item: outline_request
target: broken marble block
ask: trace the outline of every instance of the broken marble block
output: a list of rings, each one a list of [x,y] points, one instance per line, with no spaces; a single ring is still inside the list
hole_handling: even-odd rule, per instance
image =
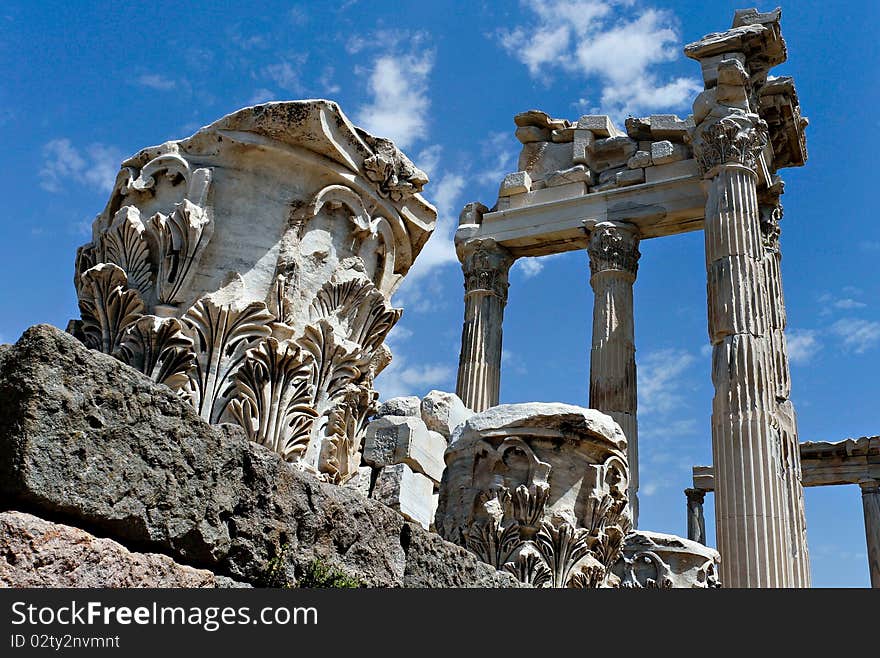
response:
[[[429,429],[442,435],[448,442],[456,428],[462,424],[475,413],[468,409],[456,394],[435,390],[431,390],[421,401],[420,416]]]
[[[595,410],[555,403],[497,405],[474,415],[456,429],[446,455],[447,467],[440,486],[435,528],[443,538],[466,547],[484,561],[515,574],[520,580],[538,587],[601,587],[613,585],[610,569],[619,558],[623,538],[631,527],[627,494],[629,473],[626,457],[626,439],[618,424],[609,416]]]
[[[415,471],[423,474],[435,482],[439,483],[444,469],[444,453],[447,446],[446,439],[438,433],[430,431],[422,418],[398,416],[385,416],[372,421],[367,427],[363,452],[363,460],[368,464],[375,467],[391,466],[405,463]]]
[[[419,416],[421,400],[416,396],[402,396],[389,399],[381,404],[376,414],[376,417],[391,416]]]
[[[507,175],[502,182],[499,193],[499,197],[510,196],[517,194],[529,192],[531,188],[531,179],[528,173],[524,171],[518,171]]]
[[[664,140],[652,143],[651,152],[651,159],[654,165],[661,165],[684,160],[690,157],[689,149],[683,144],[675,144],[668,140]]]
[[[401,463],[384,467],[378,475],[370,497],[397,511],[407,519],[416,523],[426,529],[430,528],[436,508],[436,497],[433,492],[434,484],[429,478],[420,473],[415,472],[406,464]]]
[[[620,586],[626,588],[714,588],[722,586],[718,574],[721,557],[717,551],[694,541],[673,535],[636,529],[625,537],[621,559],[613,566],[613,572],[620,580]]]

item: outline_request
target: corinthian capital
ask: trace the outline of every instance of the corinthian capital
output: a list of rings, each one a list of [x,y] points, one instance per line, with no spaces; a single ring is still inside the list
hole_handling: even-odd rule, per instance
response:
[[[508,250],[490,239],[477,239],[458,246],[458,254],[461,262],[465,280],[465,296],[476,293],[494,294],[506,302],[508,287],[508,273],[514,259]]]
[[[725,165],[741,165],[754,171],[757,166],[757,161],[768,140],[766,123],[756,115],[733,112],[720,117],[711,114],[696,128],[692,144],[694,152],[704,176],[712,177],[716,168]]]
[[[638,249],[639,237],[638,229],[634,225],[617,222],[600,222],[594,228],[591,234],[588,249],[592,276],[603,271],[614,270],[626,272],[634,278],[637,272],[640,253]]]

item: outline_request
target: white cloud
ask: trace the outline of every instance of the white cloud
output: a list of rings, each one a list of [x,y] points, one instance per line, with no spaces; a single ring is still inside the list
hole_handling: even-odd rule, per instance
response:
[[[428,116],[430,101],[428,94],[428,78],[433,68],[434,54],[432,50],[423,50],[418,53],[399,54],[391,50],[377,57],[374,61],[368,80],[368,91],[372,100],[359,108],[355,115],[357,124],[374,135],[391,139],[399,147],[405,149],[427,136]],[[413,50],[422,41],[418,34],[412,41]]]
[[[276,97],[275,93],[268,89],[264,88],[260,88],[256,90],[248,101],[248,105],[255,105],[274,100]]]
[[[649,353],[637,361],[637,382],[639,411],[644,414],[657,413],[667,413],[675,409],[682,401],[682,386],[678,379],[695,361],[694,355],[684,350],[669,348]]]
[[[528,279],[538,275],[543,270],[544,266],[540,258],[534,257],[525,257],[517,260],[514,265],[513,269],[521,272],[524,278]]]
[[[272,81],[279,87],[291,93],[300,93],[302,89],[302,85],[300,77],[301,68],[306,59],[305,55],[295,57],[266,66],[263,70],[263,74]]]
[[[850,298],[845,298],[834,301],[833,306],[838,309],[849,310],[863,308],[867,307],[867,304],[858,301]]]
[[[402,306],[408,311],[422,313],[437,310],[445,304],[443,280],[439,275],[438,268],[458,262],[453,239],[461,203],[461,195],[466,181],[462,174],[443,173],[436,182],[432,182],[430,191],[426,188],[427,195],[437,208],[438,218],[434,232],[419,254],[401,286],[395,294],[394,303]],[[439,158],[439,151],[432,151],[430,146],[420,155],[423,159]]]
[[[793,364],[805,364],[809,362],[822,347],[821,343],[818,338],[818,332],[814,330],[803,330],[794,329],[786,331],[786,339],[789,358]]]
[[[855,318],[844,318],[834,323],[831,327],[831,331],[839,337],[845,350],[860,354],[875,346],[880,340],[880,322],[866,320]]]
[[[662,79],[654,66],[679,58],[680,47],[677,21],[671,12],[653,8],[635,9],[633,0],[551,0],[543,3],[522,2],[523,6],[535,13],[537,18],[532,24],[498,32],[501,46],[526,66],[533,77],[546,80],[553,71],[582,76],[585,80],[596,79],[601,83],[600,106],[589,111],[602,111],[621,117],[626,114],[684,107],[703,87],[697,79],[683,78]]]
[[[139,85],[160,91],[169,91],[176,88],[177,84],[175,80],[163,76],[159,74],[143,74],[136,79]]]
[[[41,188],[51,192],[61,192],[70,180],[77,185],[84,182],[95,190],[106,193],[111,191],[123,156],[119,149],[95,142],[81,150],[74,146],[68,138],[61,138],[49,141],[43,148],[44,162],[39,172]]]
[[[324,94],[329,95],[337,94],[341,91],[341,87],[333,81],[335,70],[331,65],[324,68],[318,81],[319,86]]]
[[[391,363],[376,379],[375,388],[380,394],[382,400],[409,395],[423,395],[432,389],[445,386],[449,387],[455,384],[453,380],[455,372],[454,368],[448,364],[436,363],[421,363],[411,366],[407,366],[407,361],[402,355],[395,355]]]
[[[481,143],[482,170],[475,177],[478,182],[485,185],[491,185],[497,188],[506,174],[514,170],[514,163],[519,151],[519,144],[507,132],[492,132]]]

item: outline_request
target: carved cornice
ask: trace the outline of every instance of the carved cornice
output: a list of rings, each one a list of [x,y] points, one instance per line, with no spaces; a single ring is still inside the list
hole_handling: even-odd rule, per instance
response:
[[[716,168],[726,165],[739,165],[755,171],[757,167],[757,162],[768,141],[766,123],[755,115],[737,114],[730,114],[719,118],[709,118],[698,126],[694,134],[693,145],[694,154],[705,177],[715,176]]]
[[[639,240],[638,230],[634,225],[614,222],[601,222],[595,226],[591,234],[588,249],[592,276],[605,271],[619,271],[627,273],[635,278],[637,272],[640,253],[638,248]]]
[[[506,304],[509,285],[508,280],[508,273],[514,259],[510,252],[492,240],[477,240],[461,246],[459,250],[464,275],[465,297],[476,293],[496,295]]]

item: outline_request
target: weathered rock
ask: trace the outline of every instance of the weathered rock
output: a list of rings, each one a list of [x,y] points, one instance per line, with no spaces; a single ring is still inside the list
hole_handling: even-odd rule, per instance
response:
[[[582,130],[588,130],[593,133],[596,137],[615,137],[621,134],[607,115],[585,115],[580,117],[577,123],[577,129]]]
[[[652,143],[651,156],[652,162],[656,165],[661,165],[684,160],[690,157],[690,151],[684,144],[673,144],[669,139]]]
[[[182,587],[193,588],[242,586],[225,577],[219,577],[209,571],[179,564],[165,555],[132,552],[113,540],[96,537],[78,528],[51,522],[27,513],[9,511],[0,513],[0,587],[68,587],[72,588],[95,587]]]
[[[448,441],[456,428],[472,416],[474,412],[466,407],[459,397],[455,394],[436,390],[431,390],[421,401],[420,413],[422,418],[430,430],[440,433]]]
[[[626,136],[619,136],[596,140],[589,155],[591,159],[590,166],[594,171],[602,171],[614,167],[625,166],[630,157],[634,155],[638,148],[638,143]]]
[[[499,192],[499,197],[509,196],[524,193],[530,191],[531,187],[531,179],[528,173],[524,171],[519,171],[506,175],[502,183]]]
[[[721,558],[717,551],[694,541],[668,534],[639,530],[627,535],[623,548],[623,556],[614,566],[613,571],[620,579],[622,587],[635,588],[708,588],[721,586],[718,576],[718,568]]]
[[[425,585],[455,582],[458,586],[510,585],[511,579],[486,567],[481,573],[475,557],[405,522],[398,513],[347,488],[326,483],[282,460],[278,454],[247,440],[238,426],[207,424],[178,396],[113,358],[87,349],[72,337],[49,325],[29,328],[15,346],[0,353],[0,504],[7,509],[25,508],[80,525],[125,544],[130,549],[160,551],[175,560],[253,583],[263,582],[269,562],[282,553],[295,574],[318,558],[371,586],[402,586],[407,580],[407,548],[415,537],[432,547],[421,552],[418,564],[425,564],[424,553],[442,555],[438,581],[428,572],[409,577]],[[405,532],[409,543],[401,543]]]
[[[419,416],[421,401],[417,396],[405,396],[390,399],[381,404],[376,414],[376,417],[393,416]]]
[[[651,137],[656,140],[669,140],[677,142],[683,141],[695,129],[695,123],[693,117],[689,117],[684,120],[680,119],[675,115],[652,115],[649,121]]]
[[[628,169],[618,172],[615,178],[616,182],[619,187],[623,187],[643,183],[645,182],[645,170],[628,168]]]
[[[633,139],[638,140],[652,140],[651,123],[651,117],[644,118],[628,117],[625,121],[625,127],[627,135]]]
[[[558,171],[551,175],[546,181],[548,188],[575,182],[583,182],[588,184],[592,183],[592,176],[590,171],[583,164],[579,164],[572,167]]]
[[[408,520],[417,523],[427,530],[430,528],[436,509],[436,502],[433,494],[434,482],[423,474],[415,472],[405,463],[398,463],[381,469],[371,493],[370,497],[399,512]]]
[[[631,169],[637,169],[647,167],[652,164],[651,155],[649,151],[638,150],[627,162],[627,166]]]
[[[515,135],[519,141],[523,144],[550,140],[550,129],[534,126],[520,126],[515,130]]]
[[[398,464],[407,464],[414,470],[425,475],[439,483],[444,467],[443,456],[447,443],[445,438],[437,433],[431,433],[422,418],[390,416],[374,420],[368,425],[363,450],[364,461],[374,467],[388,466]]]

